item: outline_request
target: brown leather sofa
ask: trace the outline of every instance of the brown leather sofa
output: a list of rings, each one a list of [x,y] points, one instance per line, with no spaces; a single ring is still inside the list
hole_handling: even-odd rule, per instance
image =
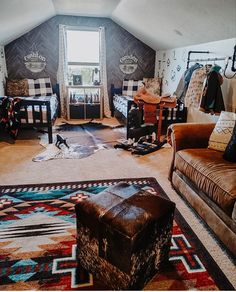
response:
[[[169,178],[174,188],[180,195],[186,199],[218,237],[233,254],[236,255],[236,163],[228,162],[222,158],[223,153],[207,148],[210,135],[214,128],[215,124],[194,124],[187,123],[185,124],[173,124],[169,127],[167,132],[168,142],[172,145],[173,155],[169,174]]]

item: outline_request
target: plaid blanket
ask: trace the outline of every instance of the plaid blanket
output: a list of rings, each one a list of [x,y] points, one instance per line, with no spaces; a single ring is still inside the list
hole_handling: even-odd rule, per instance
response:
[[[9,97],[0,97],[0,127],[2,128],[9,133],[11,137],[15,139],[17,137],[18,131],[20,127],[20,122],[19,118],[20,112],[20,107],[21,99],[16,97],[17,98]]]

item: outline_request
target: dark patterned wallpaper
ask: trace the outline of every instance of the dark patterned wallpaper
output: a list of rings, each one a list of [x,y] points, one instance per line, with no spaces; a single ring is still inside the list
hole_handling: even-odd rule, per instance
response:
[[[14,41],[5,46],[5,51],[8,74],[9,78],[36,78],[50,76],[52,83],[55,84],[57,74],[59,46],[59,24],[78,26],[86,26],[97,27],[104,26],[106,31],[107,72],[108,82],[108,89],[110,95],[110,84],[114,83],[116,87],[121,87],[123,78],[132,79],[141,79],[144,77],[154,77],[155,59],[155,51],[132,35],[120,26],[108,18],[81,17],[75,16],[55,16]],[[26,68],[24,64],[24,56],[28,55],[35,47],[39,53],[46,58],[46,67],[41,73],[33,73]],[[125,55],[134,55],[138,60],[138,69],[132,74],[126,75],[120,70],[119,65],[120,58]]]

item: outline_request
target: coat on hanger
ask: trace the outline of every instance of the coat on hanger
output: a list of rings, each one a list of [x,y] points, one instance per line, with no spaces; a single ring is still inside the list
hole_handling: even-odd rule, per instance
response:
[[[226,110],[225,109],[223,97],[221,89],[221,84],[223,83],[223,79],[221,75],[217,72],[213,70],[208,74],[206,83],[204,88],[200,105],[200,110],[207,113],[218,114],[222,111]]]
[[[202,67],[202,65],[198,63],[195,63],[195,64],[186,70],[180,80],[177,87],[175,92],[174,93],[177,99],[184,103],[185,96],[193,73],[195,70]]]

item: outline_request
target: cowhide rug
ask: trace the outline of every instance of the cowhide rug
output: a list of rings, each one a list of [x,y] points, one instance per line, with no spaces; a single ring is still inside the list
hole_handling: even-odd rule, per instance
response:
[[[125,138],[126,133],[125,128],[121,127],[114,128],[109,126],[90,122],[86,124],[76,125],[72,125],[66,124],[58,126],[54,128],[53,138],[54,144],[47,144],[47,134],[42,135],[41,139],[40,144],[46,148],[46,149],[32,159],[34,162],[38,162],[45,161],[53,159],[79,159],[87,157],[91,155],[100,150],[108,149],[113,148],[113,145],[117,143],[118,140]],[[55,144],[56,142],[56,135],[58,134],[66,140],[67,145],[68,144],[69,148],[62,144],[61,144],[59,149]]]

